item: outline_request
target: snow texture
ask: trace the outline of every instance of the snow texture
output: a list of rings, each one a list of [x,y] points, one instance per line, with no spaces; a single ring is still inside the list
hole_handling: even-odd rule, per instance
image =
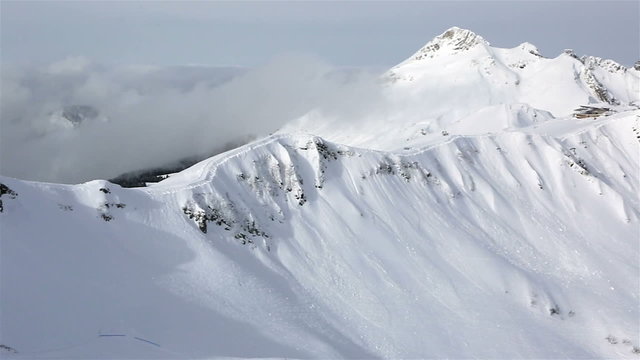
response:
[[[1,177],[0,302],[1,318],[0,353],[3,358],[207,358],[228,357],[355,358],[639,358],[640,138],[638,86],[639,72],[596,57],[579,59],[567,54],[547,60],[529,43],[510,49],[496,49],[471,31],[451,28],[387,74],[389,98],[406,106],[394,114],[377,114],[348,125],[316,112],[288,125],[281,132],[203,161],[148,188],[125,189],[100,179],[78,185],[39,183]],[[583,116],[573,116],[579,106],[608,109]]]

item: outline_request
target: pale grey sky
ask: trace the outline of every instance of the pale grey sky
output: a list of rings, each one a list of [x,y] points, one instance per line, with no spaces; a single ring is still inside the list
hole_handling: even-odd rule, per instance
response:
[[[0,2],[1,24],[1,59],[3,63],[48,63],[70,56],[85,56],[95,61],[111,64],[144,64],[167,65],[195,64],[257,66],[282,53],[302,53],[316,55],[337,66],[392,66],[406,58],[432,38],[452,26],[467,28],[481,35],[495,46],[511,47],[525,41],[535,44],[545,56],[554,57],[564,48],[573,48],[578,55],[589,54],[613,59],[629,66],[640,58],[640,2],[590,1],[527,1],[369,2],[189,2],[143,1],[104,2],[92,1],[4,1]]]

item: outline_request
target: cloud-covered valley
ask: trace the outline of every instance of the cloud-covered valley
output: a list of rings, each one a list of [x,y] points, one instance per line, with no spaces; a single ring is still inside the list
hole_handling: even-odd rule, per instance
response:
[[[281,56],[261,67],[252,69],[227,67],[187,66],[166,67],[121,65],[106,66],[82,57],[72,57],[44,66],[3,66],[1,75],[0,154],[0,174],[23,179],[53,182],[76,183],[99,178],[112,178],[123,173],[169,164],[186,157],[210,155],[275,131],[281,126],[315,108],[324,107],[350,114],[364,101],[371,103],[377,92],[377,75],[370,71],[337,69],[316,58],[298,55]]]

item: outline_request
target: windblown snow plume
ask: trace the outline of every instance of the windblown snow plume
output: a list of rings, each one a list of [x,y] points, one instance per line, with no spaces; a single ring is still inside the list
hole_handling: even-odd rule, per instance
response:
[[[334,107],[318,107],[282,127],[277,133],[207,159],[150,187],[126,189],[101,179],[77,185],[48,184],[0,177],[0,305],[1,314],[0,351],[3,358],[173,358],[260,357],[295,358],[640,358],[640,243],[640,137],[639,72],[606,60],[566,52],[548,59],[527,42],[510,49],[496,48],[469,30],[451,28],[382,76],[379,91],[363,82],[349,89],[371,102],[366,108],[339,93],[328,100]],[[100,116],[85,108],[74,108],[65,118],[71,131],[89,121],[101,124]],[[252,99],[270,94],[256,89]]]

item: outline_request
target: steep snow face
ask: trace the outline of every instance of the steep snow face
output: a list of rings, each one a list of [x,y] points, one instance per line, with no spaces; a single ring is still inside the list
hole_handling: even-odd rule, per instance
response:
[[[3,358],[198,358],[225,357],[358,358],[637,358],[640,351],[639,275],[640,271],[640,111],[634,103],[637,72],[594,57],[579,59],[568,52],[554,59],[543,59],[533,45],[525,43],[513,49],[496,49],[468,30],[452,29],[429,43],[426,49],[390,71],[396,80],[384,88],[389,108],[348,121],[318,110],[289,125],[282,132],[205,160],[148,188],[128,189],[100,180],[74,186],[29,182],[0,176],[0,353]],[[609,100],[594,98],[592,76]],[[315,135],[291,134],[306,130]]]
[[[453,55],[470,50],[478,45],[484,49],[490,45],[482,37],[469,30],[453,27],[436,37],[415,53],[410,59],[413,60],[420,60],[432,58],[440,56]]]
[[[1,178],[12,196],[3,194],[1,270],[2,343],[18,351],[6,356],[83,358],[138,357],[170,358],[222,356],[243,357],[505,357],[632,358],[638,344],[638,245],[640,209],[638,198],[638,111],[604,117],[588,123],[545,122],[546,127],[479,136],[451,136],[447,141],[405,154],[373,151],[337,145],[315,137],[277,135],[200,163],[150,188],[124,189],[101,180],[71,187]]]
[[[636,69],[628,69],[612,60],[604,59],[591,56],[585,56],[580,59],[584,66],[581,73],[586,83],[592,82],[592,88],[599,100],[614,104],[639,103],[640,95],[640,83],[639,79],[640,72]]]

